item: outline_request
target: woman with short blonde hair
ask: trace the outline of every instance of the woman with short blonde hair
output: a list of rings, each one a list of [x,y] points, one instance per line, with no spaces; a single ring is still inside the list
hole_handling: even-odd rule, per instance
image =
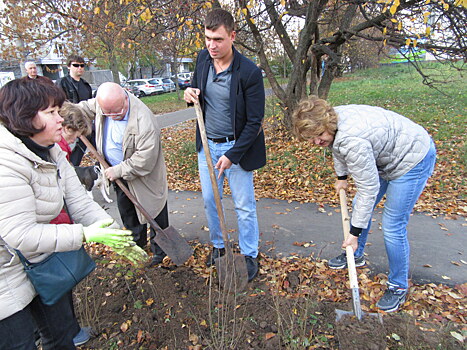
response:
[[[434,143],[424,128],[405,117],[396,113],[382,108],[364,105],[350,105],[333,107],[324,100],[314,96],[310,96],[299,103],[293,114],[293,130],[299,140],[306,141],[318,146],[327,147],[332,151],[335,170],[337,174],[336,190],[347,189],[347,175],[352,176],[357,189],[353,204],[350,233],[344,241],[342,247],[353,246],[356,266],[363,266],[365,262],[363,253],[370,228],[373,209],[386,194],[386,201],[384,206],[382,227],[389,264],[388,287],[382,298],[375,305],[386,312],[396,311],[405,300],[408,288],[409,259],[410,251],[406,228],[412,210],[433,171],[436,155]],[[347,267],[346,254],[342,254],[328,261],[329,268],[340,269]]]

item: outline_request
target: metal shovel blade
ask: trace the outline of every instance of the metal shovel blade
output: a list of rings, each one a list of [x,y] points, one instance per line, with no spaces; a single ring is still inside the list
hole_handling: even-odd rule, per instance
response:
[[[244,255],[238,254],[233,254],[231,248],[227,248],[224,256],[215,259],[215,264],[218,275],[220,287],[226,290],[233,292],[240,292],[244,290],[247,285],[248,281],[248,273],[245,259]]]
[[[359,288],[352,288],[352,303],[353,311],[347,311],[338,309],[334,310],[336,311],[336,320],[339,321],[343,315],[355,315],[356,317],[359,321],[361,320],[363,316],[363,312],[361,308],[359,292]]]
[[[186,241],[177,231],[173,226],[170,226],[165,229],[157,231],[156,237],[154,239],[155,241],[170,258],[174,264],[178,266],[182,265],[191,257],[193,253],[192,249]]]

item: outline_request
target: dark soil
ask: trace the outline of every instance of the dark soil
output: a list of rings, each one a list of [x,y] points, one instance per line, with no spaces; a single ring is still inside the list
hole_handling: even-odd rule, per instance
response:
[[[161,267],[134,268],[120,260],[102,259],[105,253],[99,252],[97,270],[79,285],[75,293],[76,310],[82,326],[91,325],[95,332],[94,337],[79,349],[239,349],[382,349],[459,349],[461,345],[449,333],[449,328],[433,325],[426,327],[430,331],[422,331],[414,319],[403,312],[383,316],[383,325],[376,318],[368,317],[359,322],[352,316],[343,318],[337,323],[335,309],[351,310],[351,302],[345,304],[319,301],[312,291],[308,297],[292,298],[286,294],[277,292],[264,270],[242,293],[227,293],[219,289],[215,281],[217,275],[203,265],[207,248],[198,245],[195,250],[195,257],[184,266],[176,267],[167,259]],[[286,276],[291,293],[298,283],[296,270]]]

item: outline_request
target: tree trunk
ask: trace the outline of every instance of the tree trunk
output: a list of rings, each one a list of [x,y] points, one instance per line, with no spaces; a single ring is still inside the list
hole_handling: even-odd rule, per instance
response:
[[[118,67],[117,59],[112,51],[109,55],[110,68],[112,72],[114,82],[118,84],[121,84],[120,79]]]

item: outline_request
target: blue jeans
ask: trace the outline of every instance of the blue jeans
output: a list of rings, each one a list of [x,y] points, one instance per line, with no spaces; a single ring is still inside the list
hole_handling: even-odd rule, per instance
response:
[[[256,209],[253,180],[253,172],[243,170],[240,165],[233,164],[230,168],[225,170],[220,179],[217,179],[218,171],[215,170],[220,196],[222,200],[224,178],[227,177],[231,192],[237,216],[239,235],[239,246],[242,254],[256,258],[258,254],[258,250],[259,232]],[[224,243],[222,237],[222,233],[216,207],[209,173],[203,147],[198,154],[198,165],[206,215],[210,232],[210,238],[215,248],[224,248]],[[218,143],[208,140],[213,165],[234,145],[235,141],[223,143]]]
[[[376,199],[375,207],[386,193],[386,201],[384,207],[382,221],[382,227],[386,251],[388,256],[389,268],[388,287],[408,289],[408,283],[409,261],[410,248],[407,236],[407,226],[411,212],[415,204],[426,185],[428,179],[433,172],[436,158],[436,151],[433,141],[431,141],[431,146],[425,158],[412,169],[401,177],[390,181],[385,180],[380,177],[380,189]],[[355,253],[356,258],[362,256],[371,226],[371,217],[367,228],[363,230],[358,240],[358,247]]]
[[[35,342],[35,330],[38,329],[41,336],[43,350],[72,350],[76,349],[73,342],[73,338],[76,334],[76,320],[74,319],[72,307],[69,301],[69,295],[65,294],[55,305],[48,306],[42,303],[39,296],[36,296],[29,305],[22,310],[0,321],[0,349],[17,350],[31,350],[36,349]]]

